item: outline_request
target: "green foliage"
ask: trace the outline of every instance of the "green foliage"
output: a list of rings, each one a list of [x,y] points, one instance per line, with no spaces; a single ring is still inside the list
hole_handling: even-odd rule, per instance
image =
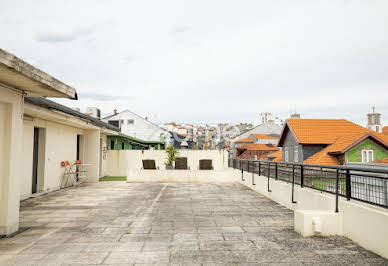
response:
[[[178,152],[175,146],[171,145],[166,148],[167,157],[167,161],[165,163],[166,166],[172,166],[176,159],[176,154],[177,156]]]
[[[192,144],[192,150],[198,150],[198,146],[197,142],[194,141]]]

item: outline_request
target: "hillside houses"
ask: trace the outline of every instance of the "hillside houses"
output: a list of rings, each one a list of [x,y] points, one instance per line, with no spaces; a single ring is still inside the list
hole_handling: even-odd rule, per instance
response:
[[[236,157],[241,159],[258,160],[267,160],[269,155],[280,150],[276,145],[279,139],[280,138],[264,134],[251,134],[248,138],[244,138],[239,140],[235,142],[236,153]]]

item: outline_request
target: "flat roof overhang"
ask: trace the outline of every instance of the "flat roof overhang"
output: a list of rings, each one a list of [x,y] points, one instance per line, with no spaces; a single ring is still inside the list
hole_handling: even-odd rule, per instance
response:
[[[0,83],[13,88],[23,91],[30,97],[53,97],[77,99],[77,95],[76,90],[33,66],[0,48]]]

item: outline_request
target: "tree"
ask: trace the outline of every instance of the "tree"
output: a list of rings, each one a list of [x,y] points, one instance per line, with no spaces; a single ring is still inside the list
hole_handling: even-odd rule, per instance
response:
[[[167,161],[165,163],[166,166],[172,166],[173,164],[176,160],[176,156],[178,153],[178,151],[174,145],[171,145],[166,148],[167,157]]]

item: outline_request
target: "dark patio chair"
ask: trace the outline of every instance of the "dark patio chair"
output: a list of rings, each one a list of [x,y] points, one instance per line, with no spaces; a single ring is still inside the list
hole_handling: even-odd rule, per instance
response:
[[[205,159],[201,159],[203,160],[199,160],[199,170],[213,170],[212,161],[213,160]]]
[[[175,163],[175,169],[180,170],[189,170],[190,168],[188,167],[187,158],[188,157],[177,157]]]
[[[143,167],[142,168],[142,169],[147,170],[155,170],[160,168],[158,167],[157,169],[156,165],[155,160],[151,160],[147,159],[148,160],[142,160]]]

